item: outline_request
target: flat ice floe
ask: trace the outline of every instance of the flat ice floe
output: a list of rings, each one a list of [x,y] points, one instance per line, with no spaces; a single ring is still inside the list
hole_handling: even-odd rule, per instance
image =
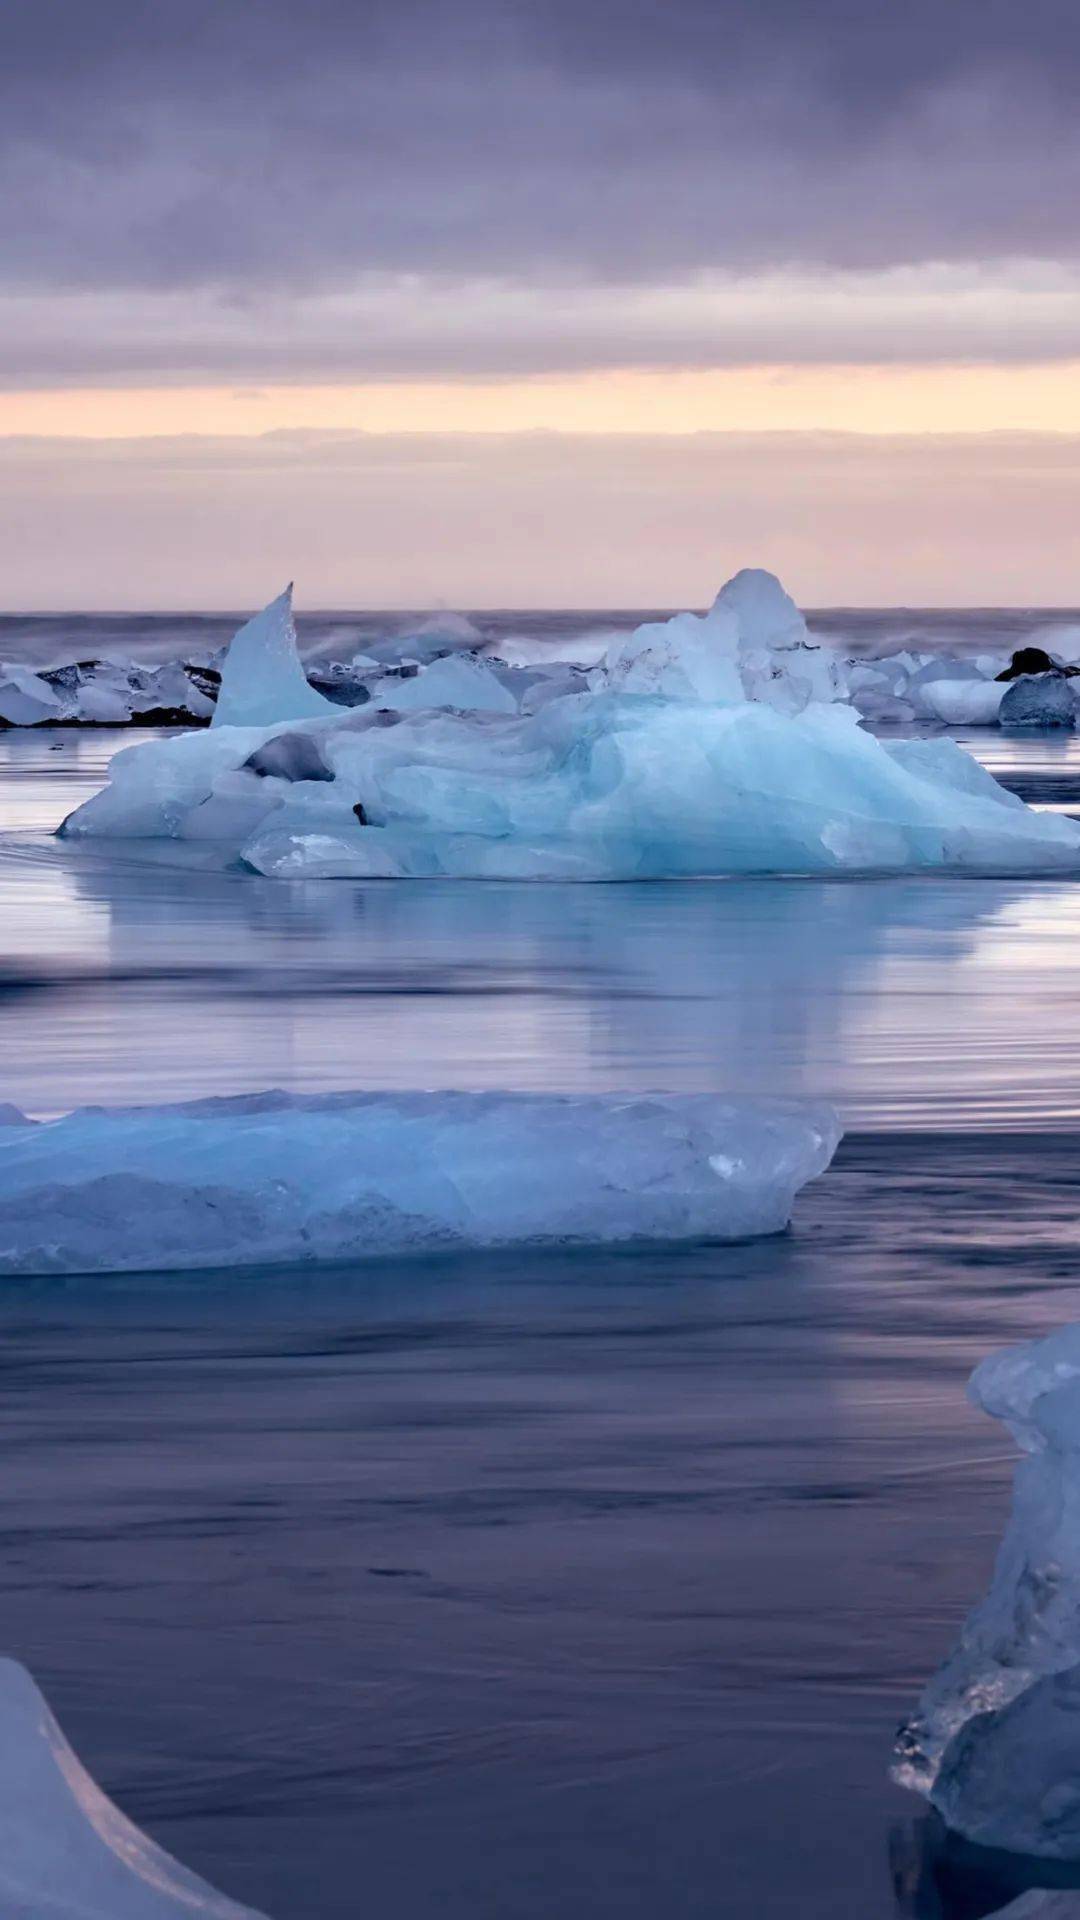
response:
[[[1042,1340],[1007,1350],[982,1363],[971,1379],[970,1394],[976,1405],[1005,1423],[1023,1451],[1015,1476],[1012,1513],[988,1593],[966,1620],[958,1647],[928,1686],[911,1721],[900,1731],[896,1776],[931,1799],[948,1825],[974,1842],[1025,1854],[1080,1861],[1080,1326],[1068,1326]]]
[[[39,1124],[8,1108],[0,1114],[0,1270],[9,1274],[167,1269],[351,1260],[381,1254],[475,1246],[737,1239],[780,1231],[788,1222],[797,1190],[828,1167],[841,1133],[830,1107],[692,1095],[575,1096],[449,1093],[362,1093],[307,1097],[273,1093],[156,1107],[82,1110]]]
[[[4,1920],[261,1920],[259,1915],[219,1894],[160,1849],[109,1801],[77,1760],[29,1673],[15,1661],[2,1659],[0,1663],[0,1906]]]
[[[218,708],[207,732],[141,744],[115,756],[108,786],[64,822],[65,835],[209,842],[256,872],[279,877],[430,877],[609,880],[754,873],[801,874],[948,869],[1030,872],[1080,869],[1080,824],[1026,807],[948,739],[879,741],[862,727],[856,709],[840,697],[834,657],[810,641],[800,614],[773,576],[747,571],[728,583],[709,613],[645,626],[614,646],[588,677],[569,669],[512,695],[489,663],[438,660],[411,679],[375,683],[364,706],[342,709],[312,691],[299,665],[287,595],[241,631],[225,664]]]

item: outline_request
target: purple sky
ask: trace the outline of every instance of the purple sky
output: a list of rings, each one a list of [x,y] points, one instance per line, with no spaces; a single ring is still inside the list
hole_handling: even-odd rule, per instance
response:
[[[611,370],[822,366],[1050,368],[1080,360],[1080,120],[1080,10],[1062,0],[665,0],[209,0],[38,0],[8,11],[0,69],[0,433],[62,432],[67,389],[267,386],[520,379]],[[154,597],[154,559],[120,579],[120,499],[115,534],[96,567],[55,578],[64,596]],[[204,597],[256,586],[257,558],[237,577],[224,551],[206,554],[192,589]],[[1067,584],[1065,555],[1051,556],[1027,597],[1059,598]],[[984,417],[963,423],[972,437],[1015,422],[988,396]],[[23,547],[11,555],[22,595],[47,601],[51,582],[27,579]],[[14,399],[54,389],[60,411],[26,416]],[[835,594],[859,582],[833,532]],[[221,433],[208,485],[228,501]],[[488,598],[477,540],[471,599]],[[772,534],[767,500],[759,508],[761,552]],[[955,598],[976,596],[958,575]],[[397,598],[417,599],[403,575]]]

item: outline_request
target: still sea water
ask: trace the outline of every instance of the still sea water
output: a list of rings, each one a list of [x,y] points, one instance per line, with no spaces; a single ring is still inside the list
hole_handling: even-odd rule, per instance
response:
[[[850,1132],[832,1170],[799,1199],[791,1233],[750,1247],[441,1258],[328,1272],[7,1283],[0,1311],[0,1404],[7,1468],[0,1580],[0,1645],[31,1666],[89,1768],[137,1821],[215,1884],[282,1920],[896,1920],[972,1920],[1000,1909],[1023,1880],[949,1849],[886,1777],[892,1733],[985,1583],[1009,1501],[1009,1445],[963,1398],[965,1375],[987,1350],[1079,1317],[1080,884],[1062,880],[764,881],[609,887],[271,881],[155,865],[133,842],[111,853],[50,838],[131,732],[0,733],[0,1095],[42,1115],[92,1101],[153,1101],[260,1087],[719,1088],[832,1097]],[[1080,814],[1080,749],[993,734],[967,742],[1010,786]]]

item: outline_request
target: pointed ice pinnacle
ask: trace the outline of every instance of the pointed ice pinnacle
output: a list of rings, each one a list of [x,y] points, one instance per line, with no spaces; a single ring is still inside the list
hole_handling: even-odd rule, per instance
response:
[[[221,685],[211,726],[263,727],[339,713],[339,709],[309,685],[298,652],[292,612],[292,582],[280,596],[239,629],[230,644],[222,669]]]

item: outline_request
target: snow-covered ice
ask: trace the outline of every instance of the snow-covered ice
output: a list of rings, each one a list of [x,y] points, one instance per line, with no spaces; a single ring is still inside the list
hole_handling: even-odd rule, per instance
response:
[[[107,1799],[76,1758],[28,1671],[11,1659],[0,1660],[0,1908],[5,1920],[260,1920],[259,1915],[218,1893],[168,1855],[136,1827]]]
[[[1080,1860],[1080,1326],[1070,1325],[1037,1342],[1014,1347],[987,1359],[974,1373],[969,1391],[976,1405],[1006,1424],[1023,1452],[1016,1469],[1012,1512],[988,1593],[966,1620],[958,1647],[930,1683],[899,1738],[896,1777],[929,1797],[949,1826],[973,1841],[1021,1853]]]
[[[828,1166],[840,1135],[831,1108],[700,1095],[580,1096],[448,1093],[353,1093],[307,1097],[273,1093],[136,1109],[83,1109],[41,1124],[10,1116],[0,1130],[0,1271],[11,1273],[141,1270],[345,1260],[380,1254],[461,1246],[713,1239],[730,1240],[779,1231],[787,1224],[796,1191]]]

